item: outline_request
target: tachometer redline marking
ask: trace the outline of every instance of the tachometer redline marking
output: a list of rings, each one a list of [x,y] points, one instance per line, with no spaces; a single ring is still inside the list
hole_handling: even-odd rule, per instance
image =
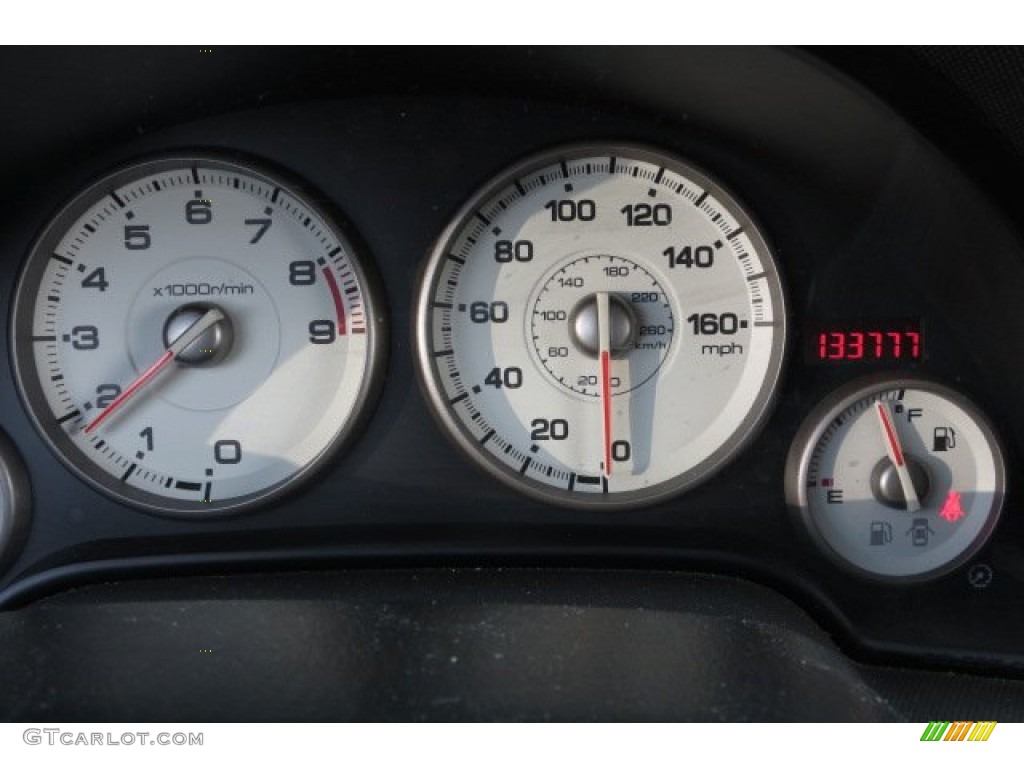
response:
[[[346,335],[346,319],[344,307],[340,291],[333,273],[329,269],[323,268],[323,273],[328,286],[336,309],[337,321],[337,335]]]

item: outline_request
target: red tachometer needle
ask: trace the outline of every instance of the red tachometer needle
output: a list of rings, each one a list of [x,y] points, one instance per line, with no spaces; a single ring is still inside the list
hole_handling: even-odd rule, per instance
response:
[[[207,330],[225,317],[219,309],[211,308],[194,323],[165,350],[155,362],[151,365],[129,385],[84,428],[86,435],[91,433],[157,376],[165,367]]]
[[[876,404],[876,412],[879,418],[879,423],[888,456],[895,468],[903,491],[907,511],[915,511],[921,508],[920,502],[909,471],[899,438],[891,419],[887,405],[879,400]]]
[[[599,291],[596,295],[600,370],[600,383],[602,416],[603,454],[604,458],[603,465],[604,476],[609,479],[612,474],[612,430],[610,358],[610,314],[609,293]]]

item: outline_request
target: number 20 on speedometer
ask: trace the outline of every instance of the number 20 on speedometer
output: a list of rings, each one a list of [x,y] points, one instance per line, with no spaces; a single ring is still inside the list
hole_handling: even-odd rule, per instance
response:
[[[442,426],[471,458],[502,481],[537,499],[572,507],[622,508],[652,504],[699,483],[737,454],[755,435],[772,401],[785,349],[785,314],[781,282],[770,251],[749,215],[719,184],[676,157],[643,148],[612,144],[570,147],[528,159],[486,185],[462,209],[440,238],[426,265],[417,299],[418,362],[425,389]]]

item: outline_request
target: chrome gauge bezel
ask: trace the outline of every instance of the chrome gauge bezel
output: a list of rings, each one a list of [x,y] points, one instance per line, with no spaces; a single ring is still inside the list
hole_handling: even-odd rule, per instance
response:
[[[196,149],[160,153],[124,164],[107,173],[71,198],[48,222],[29,249],[17,281],[12,304],[10,328],[11,361],[19,394],[31,421],[51,452],[80,479],[105,495],[141,511],[165,517],[191,519],[215,519],[250,511],[294,492],[350,446],[370,418],[381,389],[386,362],[387,340],[383,293],[369,252],[344,216],[328,204],[325,196],[306,182],[266,160],[237,152]],[[323,449],[315,457],[283,480],[253,493],[196,507],[185,503],[179,504],[157,494],[125,486],[95,466],[49,416],[50,412],[37,373],[32,346],[25,334],[31,335],[32,317],[38,288],[50,253],[72,225],[98,200],[124,186],[154,174],[183,168],[189,165],[241,174],[285,192],[322,220],[338,243],[351,255],[351,268],[363,292],[366,322],[366,354],[365,373],[349,415]]]
[[[808,413],[794,437],[786,462],[784,488],[787,507],[794,524],[805,532],[825,557],[845,573],[876,583],[911,585],[933,580],[954,571],[972,558],[989,539],[1002,514],[1006,492],[1007,477],[1002,443],[987,416],[964,394],[931,379],[906,376],[900,373],[878,373],[859,378],[835,390]],[[813,452],[834,420],[858,402],[879,393],[903,388],[921,390],[950,400],[974,422],[992,450],[996,490],[993,494],[993,511],[972,541],[962,552],[936,568],[910,575],[890,575],[862,568],[838,552],[820,531],[810,508],[807,492],[808,469]]]
[[[776,404],[783,366],[788,354],[788,308],[783,281],[773,249],[769,245],[761,227],[738,196],[699,167],[668,151],[633,142],[609,140],[560,146],[522,158],[478,188],[456,212],[431,249],[418,277],[413,319],[418,376],[431,412],[447,437],[479,468],[509,487],[543,503],[579,510],[625,510],[656,505],[695,487],[723,468],[757,438]],[[496,195],[530,173],[560,161],[570,162],[581,157],[612,155],[671,169],[708,192],[740,224],[763,263],[773,308],[775,336],[762,384],[745,417],[723,444],[696,465],[667,481],[638,490],[624,491],[604,496],[575,494],[514,474],[481,446],[451,409],[433,356],[431,332],[432,308],[443,264],[451,244],[467,226],[467,220]]]
[[[29,529],[30,517],[30,489],[28,473],[14,443],[0,430],[0,577],[19,554]]]

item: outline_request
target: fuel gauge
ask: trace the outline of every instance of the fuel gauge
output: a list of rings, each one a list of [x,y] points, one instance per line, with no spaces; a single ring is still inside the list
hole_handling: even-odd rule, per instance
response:
[[[998,440],[984,415],[961,394],[924,379],[865,378],[832,394],[813,411],[798,432],[786,464],[786,494],[788,504],[829,556],[862,575],[894,581],[924,580],[946,573],[967,560],[986,542],[1000,514],[1005,488],[1004,464]]]

